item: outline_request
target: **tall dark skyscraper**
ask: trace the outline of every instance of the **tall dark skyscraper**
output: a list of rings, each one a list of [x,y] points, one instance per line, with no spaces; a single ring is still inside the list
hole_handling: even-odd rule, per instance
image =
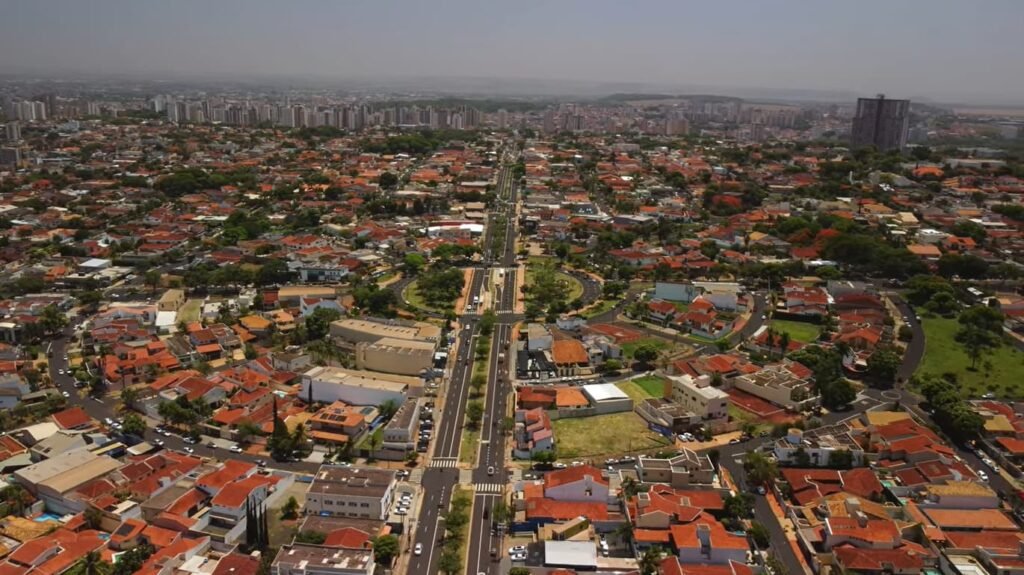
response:
[[[900,100],[886,99],[883,94],[875,98],[858,98],[856,114],[853,120],[851,142],[854,149],[873,145],[881,151],[903,150],[907,142],[909,127],[909,100]]]

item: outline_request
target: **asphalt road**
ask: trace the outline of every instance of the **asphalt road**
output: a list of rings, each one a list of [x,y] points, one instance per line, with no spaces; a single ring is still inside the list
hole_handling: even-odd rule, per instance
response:
[[[437,572],[444,530],[443,515],[449,506],[454,488],[459,481],[458,460],[475,350],[475,339],[478,335],[478,314],[460,315],[459,349],[445,395],[446,399],[435,439],[433,456],[422,478],[423,500],[416,522],[414,542],[423,543],[423,554],[410,557],[408,573],[416,575],[431,575]],[[477,466],[472,473],[473,482],[505,485],[507,480],[504,464],[504,436],[498,429],[504,413],[508,386],[506,367],[511,360],[507,345],[512,341],[511,322],[516,319],[511,313],[515,304],[514,238],[516,222],[514,217],[509,217],[505,247],[499,263],[511,269],[504,270],[501,292],[494,305],[498,318],[490,348],[490,368],[484,418],[481,427],[481,448]],[[484,521],[482,515],[499,495],[477,493],[470,530],[469,562],[472,569],[481,552],[486,556],[490,548],[478,538]],[[515,196],[510,165],[506,164],[499,175],[499,196],[505,195],[513,201],[504,209],[513,214]],[[475,269],[468,295],[469,301],[480,294],[489,271]],[[490,224],[483,239],[485,247],[490,245]],[[498,361],[501,353],[505,353],[505,362]]]

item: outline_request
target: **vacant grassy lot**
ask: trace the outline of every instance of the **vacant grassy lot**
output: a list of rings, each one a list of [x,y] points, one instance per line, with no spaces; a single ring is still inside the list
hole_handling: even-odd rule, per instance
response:
[[[970,370],[971,361],[959,343],[955,341],[955,334],[959,326],[955,319],[921,317],[926,339],[924,357],[918,369],[918,373],[927,373],[939,375],[952,372],[958,376],[962,395],[966,397],[979,397],[986,393],[995,393],[999,398],[1016,399],[1024,398],[1024,354],[1006,342],[992,353],[984,355],[978,363],[976,370]]]
[[[197,299],[190,299],[178,310],[177,321],[192,322],[199,321],[201,311],[202,301]]]
[[[668,382],[666,379],[658,376],[648,375],[633,380],[633,383],[642,388],[649,396],[661,398],[665,396],[665,387]]]
[[[820,333],[820,327],[814,324],[802,322],[783,320],[773,320],[769,321],[769,326],[773,328],[779,333],[785,332],[789,334],[791,340],[807,343],[817,340]]]
[[[744,423],[751,423],[755,424],[755,433],[759,433],[762,431],[772,431],[773,425],[769,423],[765,423],[756,415],[731,404],[728,407],[728,414],[730,419]]]
[[[631,360],[636,349],[644,345],[649,344],[657,348],[659,351],[667,349],[671,347],[671,343],[669,341],[654,337],[650,338],[642,338],[635,341],[622,344],[623,355]]]
[[[553,421],[556,448],[559,459],[590,458],[602,458],[640,451],[659,449],[669,445],[668,440],[663,436],[648,429],[645,421],[633,412],[619,413],[586,417],[561,419]]]
[[[635,403],[650,398],[651,396],[646,390],[632,381],[618,382],[617,387],[629,396]]]

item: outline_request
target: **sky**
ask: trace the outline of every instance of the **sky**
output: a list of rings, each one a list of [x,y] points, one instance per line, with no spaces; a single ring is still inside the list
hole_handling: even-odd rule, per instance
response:
[[[11,0],[0,17],[0,73],[63,74],[112,74],[189,77],[307,77],[342,82],[348,78],[488,78],[645,84],[661,87],[744,87],[841,91],[867,95],[884,92],[891,97],[922,97],[940,101],[980,101],[1024,104],[1024,1],[876,0],[525,0],[498,2],[487,0]]]

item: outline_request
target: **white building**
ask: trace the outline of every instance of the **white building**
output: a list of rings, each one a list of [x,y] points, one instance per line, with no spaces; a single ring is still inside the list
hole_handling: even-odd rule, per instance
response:
[[[352,405],[379,405],[388,401],[393,401],[400,405],[404,401],[410,388],[419,383],[419,379],[371,372],[350,370],[334,367],[314,367],[302,375],[300,398],[310,397],[310,387],[312,387],[312,401],[328,403],[339,401]]]
[[[687,374],[668,376],[672,385],[672,398],[674,402],[704,419],[719,419],[727,417],[730,403],[729,395],[720,389],[711,386],[711,376],[705,375],[695,378]]]

